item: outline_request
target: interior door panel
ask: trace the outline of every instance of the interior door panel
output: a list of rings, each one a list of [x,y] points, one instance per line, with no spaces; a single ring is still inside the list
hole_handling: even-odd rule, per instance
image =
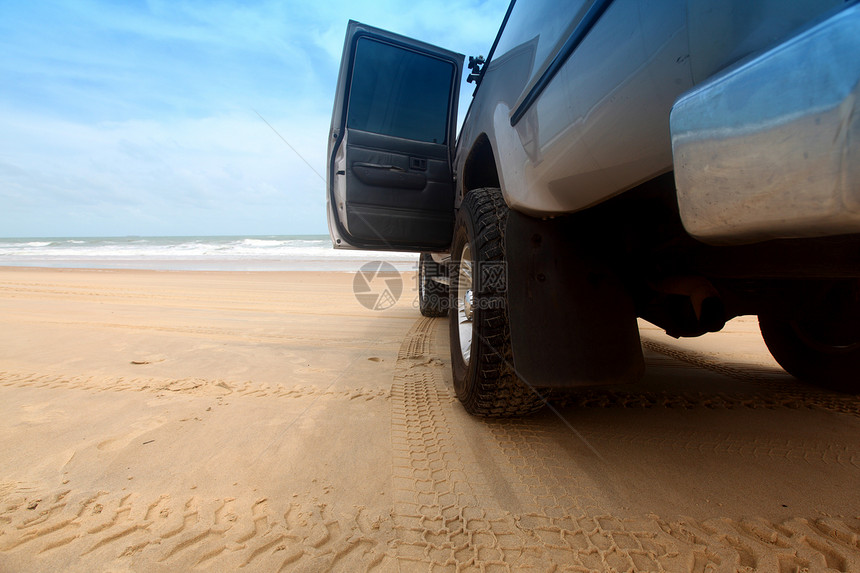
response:
[[[444,247],[453,233],[451,211],[454,199],[446,145],[412,141],[349,129],[346,138],[347,169],[345,175],[348,192],[346,201],[347,229],[353,237],[370,241],[382,239],[399,243],[426,243],[434,247]],[[424,167],[416,169],[414,164],[419,164]]]

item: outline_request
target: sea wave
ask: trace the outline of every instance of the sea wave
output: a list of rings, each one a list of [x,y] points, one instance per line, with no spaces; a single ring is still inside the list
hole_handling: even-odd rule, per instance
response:
[[[252,247],[258,247],[268,248],[277,247],[288,243],[290,242],[286,240],[264,239],[243,239],[241,242],[242,245]]]
[[[98,268],[113,268],[119,266],[126,268],[196,268],[217,266],[217,262],[233,263],[221,266],[263,267],[273,270],[280,268],[313,268],[337,266],[340,261],[350,268],[363,261],[382,260],[414,265],[418,256],[413,253],[369,251],[333,249],[327,236],[247,236],[243,237],[132,237],[31,239],[0,239],[0,265],[84,266]]]

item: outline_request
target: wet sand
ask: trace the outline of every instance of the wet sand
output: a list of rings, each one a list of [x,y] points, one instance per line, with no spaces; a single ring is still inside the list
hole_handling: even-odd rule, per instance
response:
[[[735,319],[722,333],[678,342],[641,323],[648,373],[638,385],[583,390],[529,418],[489,422],[466,415],[452,396],[446,320],[422,318],[414,307],[412,274],[404,274],[404,292],[395,306],[383,311],[366,310],[353,296],[353,274],[290,272],[177,272],[0,268],[0,571],[363,571],[860,571],[860,400],[800,385],[777,367],[763,346],[753,318]]]

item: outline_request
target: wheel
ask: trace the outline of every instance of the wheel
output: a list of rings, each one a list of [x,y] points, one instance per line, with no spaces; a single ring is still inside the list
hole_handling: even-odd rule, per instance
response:
[[[418,279],[419,301],[419,308],[422,315],[428,317],[445,317],[448,313],[448,286],[433,279],[437,277],[444,277],[445,273],[444,267],[435,262],[429,253],[421,253],[419,259]]]
[[[814,312],[806,312],[802,318],[790,318],[767,315],[759,315],[759,325],[764,340],[773,357],[784,369],[795,377],[811,384],[846,393],[860,393],[860,289],[858,283],[841,283],[827,291],[824,297],[815,306]]]
[[[488,417],[498,417],[528,414],[541,408],[546,403],[540,393],[519,379],[513,370],[509,326],[507,314],[504,232],[508,210],[499,190],[492,188],[472,190],[464,200],[456,217],[453,240],[450,282],[450,337],[454,386],[457,397],[470,414]]]

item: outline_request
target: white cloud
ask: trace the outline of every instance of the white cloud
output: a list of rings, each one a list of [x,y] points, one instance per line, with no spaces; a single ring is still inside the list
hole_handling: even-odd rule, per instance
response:
[[[218,234],[228,225],[232,232],[292,234],[299,226],[303,232],[325,232],[323,181],[254,114],[218,118],[188,119],[167,124],[150,121],[132,121],[93,125],[83,125],[31,118],[4,125],[5,132],[13,134],[17,150],[12,159],[10,149],[0,148],[0,176],[7,184],[0,187],[0,202],[31,210],[34,215],[59,215],[73,205],[78,218],[89,212],[96,219],[114,216],[128,234],[146,234],[145,225],[154,222],[152,217],[138,218],[139,213],[160,212],[159,229],[166,234],[185,234],[190,221],[206,221],[214,224],[209,233]],[[319,172],[323,169],[326,126],[312,120],[285,117],[269,119],[272,124],[295,128],[295,133],[282,134]],[[51,163],[44,162],[41,148],[44,133],[52,132]],[[76,234],[83,223],[70,219],[55,233],[62,235]],[[17,217],[7,210],[0,218],[0,228],[12,229],[18,226]],[[48,235],[52,230],[39,228],[28,234]],[[243,226],[233,218],[236,213],[245,215]],[[254,216],[264,223],[254,226]]]

